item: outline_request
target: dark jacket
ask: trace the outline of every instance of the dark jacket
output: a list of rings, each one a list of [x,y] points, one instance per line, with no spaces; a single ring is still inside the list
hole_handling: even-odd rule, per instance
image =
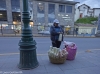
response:
[[[50,33],[51,41],[56,41],[57,39],[55,38],[59,37],[59,34],[56,30],[57,28],[60,29],[60,32],[63,32],[64,35],[64,33],[63,29],[59,26],[58,27],[52,26],[50,28]],[[63,37],[62,40],[63,42]]]

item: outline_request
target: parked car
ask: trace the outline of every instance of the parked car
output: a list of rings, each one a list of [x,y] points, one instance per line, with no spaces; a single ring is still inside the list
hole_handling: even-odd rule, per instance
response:
[[[38,34],[50,35],[50,32],[48,31],[39,31]]]

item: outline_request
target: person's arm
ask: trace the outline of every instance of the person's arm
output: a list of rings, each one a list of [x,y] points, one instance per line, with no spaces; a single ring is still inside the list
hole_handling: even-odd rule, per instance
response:
[[[60,27],[62,35],[63,33],[64,35],[64,29],[63,31],[62,27]]]

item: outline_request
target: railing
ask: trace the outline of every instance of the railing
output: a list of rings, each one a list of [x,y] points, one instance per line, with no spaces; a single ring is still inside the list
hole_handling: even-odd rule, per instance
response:
[[[78,28],[72,27],[68,28],[66,27],[62,27],[64,31],[64,35],[67,36],[75,36],[73,37],[79,36],[86,37],[87,36],[92,37],[90,36],[95,36],[96,30],[96,28]],[[37,25],[30,28],[32,28],[33,35],[38,35],[36,36],[42,35],[40,36],[48,35],[49,37],[50,34],[49,29],[50,31],[50,26],[41,26]],[[21,35],[21,29],[16,28],[14,29],[0,28],[0,34],[1,36],[6,35],[13,35],[14,36]]]

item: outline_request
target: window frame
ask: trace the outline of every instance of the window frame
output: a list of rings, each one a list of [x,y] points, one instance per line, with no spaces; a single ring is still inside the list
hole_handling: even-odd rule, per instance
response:
[[[59,4],[59,5],[58,9],[60,13],[65,13],[66,9],[66,5],[64,4]],[[64,12],[60,11],[60,5],[64,6]]]
[[[66,5],[66,13],[73,13],[73,6],[71,5]],[[71,12],[69,12],[67,11],[67,7],[71,7]]]
[[[54,3],[48,3],[48,23],[52,23],[55,18],[55,14],[56,4]],[[49,12],[49,4],[53,5],[52,4],[54,5],[54,9],[53,7],[54,11],[53,12]],[[51,15],[51,13],[54,18],[50,18],[49,16]],[[53,20],[50,20],[51,19]]]

